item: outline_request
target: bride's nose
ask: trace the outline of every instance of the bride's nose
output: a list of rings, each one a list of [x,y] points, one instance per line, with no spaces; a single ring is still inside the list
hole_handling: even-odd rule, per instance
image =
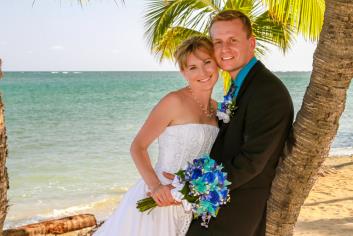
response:
[[[206,66],[202,66],[201,69],[201,76],[203,77],[207,77],[209,73]]]

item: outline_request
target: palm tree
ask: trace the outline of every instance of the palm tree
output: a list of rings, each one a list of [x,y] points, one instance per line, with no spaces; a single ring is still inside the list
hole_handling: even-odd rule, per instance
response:
[[[7,171],[6,166],[7,153],[6,132],[4,120],[4,110],[1,95],[0,93],[0,235],[2,235],[2,231],[6,215],[8,205],[7,194],[7,190],[9,187]],[[0,58],[0,78],[1,80],[3,74],[1,68],[2,62]]]
[[[301,108],[297,115],[293,128],[294,142],[289,153],[279,165],[276,176],[273,182],[270,198],[268,202],[267,225],[267,235],[292,235],[301,207],[313,186],[320,166],[328,155],[331,144],[337,132],[340,117],[345,108],[346,94],[353,76],[353,27],[352,23],[353,15],[353,2],[349,0],[327,0],[323,27],[314,56],[313,67],[310,83],[306,91]],[[291,0],[273,1],[284,5]],[[307,2],[316,2],[312,0]]]
[[[192,35],[207,34],[209,24],[212,16],[223,10],[232,9],[236,9],[241,11],[249,16],[252,22],[254,33],[257,39],[257,55],[263,55],[266,51],[266,43],[277,45],[285,52],[291,45],[293,37],[293,28],[288,20],[282,21],[274,18],[272,13],[264,8],[261,0],[230,0],[226,1],[222,0],[168,0],[151,0],[147,5],[147,11],[145,15],[145,26],[147,39],[152,52],[155,53],[159,60],[170,59],[179,43]]]

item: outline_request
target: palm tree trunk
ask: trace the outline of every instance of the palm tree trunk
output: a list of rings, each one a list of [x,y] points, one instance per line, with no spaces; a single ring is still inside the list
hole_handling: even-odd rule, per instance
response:
[[[6,134],[6,130],[4,120],[4,110],[2,101],[1,96],[1,92],[0,95],[0,235],[2,235],[4,222],[6,217],[7,209],[8,206],[7,193],[9,186],[7,171],[6,167],[7,149],[6,138],[7,140]],[[1,58],[0,60],[0,80],[2,76],[1,65]]]
[[[319,168],[328,155],[331,144],[337,132],[340,117],[345,108],[346,94],[353,75],[353,0],[327,0],[323,27],[314,57],[313,66],[310,83],[305,94],[302,106],[297,116],[293,129],[294,142],[288,145],[290,151],[279,165],[272,187],[267,210],[267,224],[266,235],[286,236],[293,235],[293,230],[299,214],[300,209],[314,184]]]

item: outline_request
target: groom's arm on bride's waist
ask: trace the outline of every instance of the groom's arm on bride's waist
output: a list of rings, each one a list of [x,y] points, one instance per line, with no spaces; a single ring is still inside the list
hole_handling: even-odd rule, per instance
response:
[[[228,173],[228,177],[231,183],[230,190],[241,187],[247,184],[262,187],[261,185],[271,184],[277,162],[283,150],[284,144],[287,138],[292,125],[293,117],[293,105],[289,94],[287,90],[281,82],[276,82],[264,85],[257,90],[252,96],[249,101],[245,118],[243,137],[243,142],[237,155],[235,155],[230,159],[224,161],[225,168]],[[259,179],[254,178],[259,177]]]

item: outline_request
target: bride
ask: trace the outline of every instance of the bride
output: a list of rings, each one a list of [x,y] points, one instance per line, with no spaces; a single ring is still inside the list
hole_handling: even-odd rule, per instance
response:
[[[217,121],[215,115],[218,103],[211,99],[212,90],[218,78],[218,68],[213,55],[213,47],[211,41],[205,37],[197,36],[185,40],[178,48],[174,56],[179,66],[181,73],[189,85],[185,87],[167,94],[154,108],[131,144],[131,156],[142,178],[139,182],[126,193],[119,206],[106,222],[95,232],[93,236],[162,236],[185,235],[192,219],[192,213],[184,210],[181,204],[175,201],[170,192],[172,188],[170,180],[163,176],[163,172],[175,173],[194,159],[204,154],[208,154],[218,133]],[[149,195],[155,200],[158,206],[149,213],[139,211],[136,207],[136,202]],[[155,168],[153,168],[147,151],[148,147],[158,137],[159,147],[159,155]]]

